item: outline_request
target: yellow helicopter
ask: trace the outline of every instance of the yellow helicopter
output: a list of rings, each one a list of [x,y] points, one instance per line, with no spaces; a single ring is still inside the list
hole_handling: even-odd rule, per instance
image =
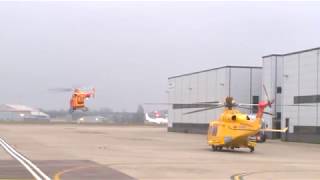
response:
[[[272,102],[269,99],[269,97],[264,86],[264,89],[268,99],[268,101],[263,101],[258,104],[238,104],[234,101],[232,97],[226,97],[225,103],[207,102],[209,106],[204,109],[202,109],[186,113],[184,114],[190,114],[213,109],[225,107],[224,111],[217,120],[210,121],[207,136],[208,144],[211,146],[213,151],[220,151],[224,148],[232,149],[245,147],[250,149],[250,153],[251,152],[255,151],[256,141],[251,139],[250,137],[255,136],[259,131],[280,132],[287,132],[288,128],[278,130],[272,129],[261,129],[262,120],[263,114],[273,115],[263,110],[268,106],[271,107]],[[255,119],[250,119],[248,115],[239,111],[236,107],[247,109],[248,106],[258,106],[258,111]]]
[[[223,112],[217,120],[212,120],[209,124],[207,135],[207,140],[213,151],[220,151],[224,148],[232,149],[239,148],[249,148],[251,153],[255,150],[256,140],[251,138],[261,131],[270,132],[277,132],[282,133],[286,132],[289,128],[279,129],[270,129],[266,128],[262,129],[262,122],[263,114],[274,115],[264,111],[266,107],[270,107],[274,103],[270,99],[265,87],[264,85],[263,88],[267,98],[267,101],[263,101],[258,104],[240,104],[236,103],[232,97],[226,97],[225,102],[221,103],[216,101],[195,103],[188,104],[164,103],[144,103],[150,105],[171,105],[175,106],[186,105],[200,105],[197,107],[204,107],[204,108],[190,112],[184,113],[184,115],[191,114],[214,109],[220,108],[224,108]],[[251,106],[257,106],[258,110],[255,119],[250,119],[248,114],[240,112],[237,108],[250,109]],[[296,106],[294,105],[288,105],[291,106]]]

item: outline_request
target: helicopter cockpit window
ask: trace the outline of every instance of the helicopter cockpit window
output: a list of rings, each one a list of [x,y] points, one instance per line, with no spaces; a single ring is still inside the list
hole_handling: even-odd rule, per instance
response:
[[[237,119],[236,115],[233,115],[232,117],[232,121],[233,119],[234,121]]]
[[[212,136],[216,136],[217,135],[218,127],[219,126],[212,126],[211,129],[211,134]]]
[[[250,120],[250,117],[248,116],[245,117],[247,118],[245,119]]]

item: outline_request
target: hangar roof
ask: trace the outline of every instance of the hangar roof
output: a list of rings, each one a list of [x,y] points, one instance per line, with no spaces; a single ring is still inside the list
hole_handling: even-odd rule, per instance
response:
[[[258,66],[221,66],[223,67],[219,67],[205,70],[195,72],[191,73],[184,74],[170,77],[167,79],[171,79],[179,77],[191,75],[201,73],[210,71],[215,70],[226,68],[242,68],[257,69],[262,69],[262,67]]]
[[[315,50],[320,50],[320,47],[315,47],[317,48],[313,48],[299,51],[292,52],[284,54],[272,54],[261,57],[263,58],[267,58],[273,56],[284,56],[296,54],[307,52]]]
[[[38,110],[24,105],[8,104],[4,104],[0,105],[0,112],[31,112],[38,111]]]

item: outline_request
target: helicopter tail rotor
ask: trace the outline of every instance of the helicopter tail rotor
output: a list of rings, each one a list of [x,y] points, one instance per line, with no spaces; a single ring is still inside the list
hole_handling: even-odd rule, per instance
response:
[[[95,98],[96,90],[95,88],[92,88],[92,97]]]
[[[264,84],[263,85],[263,89],[265,94],[267,98],[268,105],[271,109],[271,105],[275,102],[275,99],[271,100],[270,101],[270,97]]]

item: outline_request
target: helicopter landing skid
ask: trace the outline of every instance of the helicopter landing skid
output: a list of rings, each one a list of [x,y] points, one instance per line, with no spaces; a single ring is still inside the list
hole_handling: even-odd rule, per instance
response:
[[[73,109],[69,109],[69,111],[71,114],[77,110],[82,110],[80,111],[85,112],[89,111],[89,108],[85,107],[81,108]]]
[[[212,146],[212,151],[222,151],[224,146],[218,146],[212,145],[211,148]],[[254,152],[255,148],[254,146],[247,146],[250,150],[250,152]],[[241,148],[239,147],[232,146],[230,147],[226,147],[227,149],[231,148],[229,149],[234,150],[236,148]]]
[[[223,147],[224,146],[216,146],[212,145],[212,150],[215,151],[222,151]]]
[[[250,147],[249,146],[250,152],[254,152],[255,148],[254,147]]]

